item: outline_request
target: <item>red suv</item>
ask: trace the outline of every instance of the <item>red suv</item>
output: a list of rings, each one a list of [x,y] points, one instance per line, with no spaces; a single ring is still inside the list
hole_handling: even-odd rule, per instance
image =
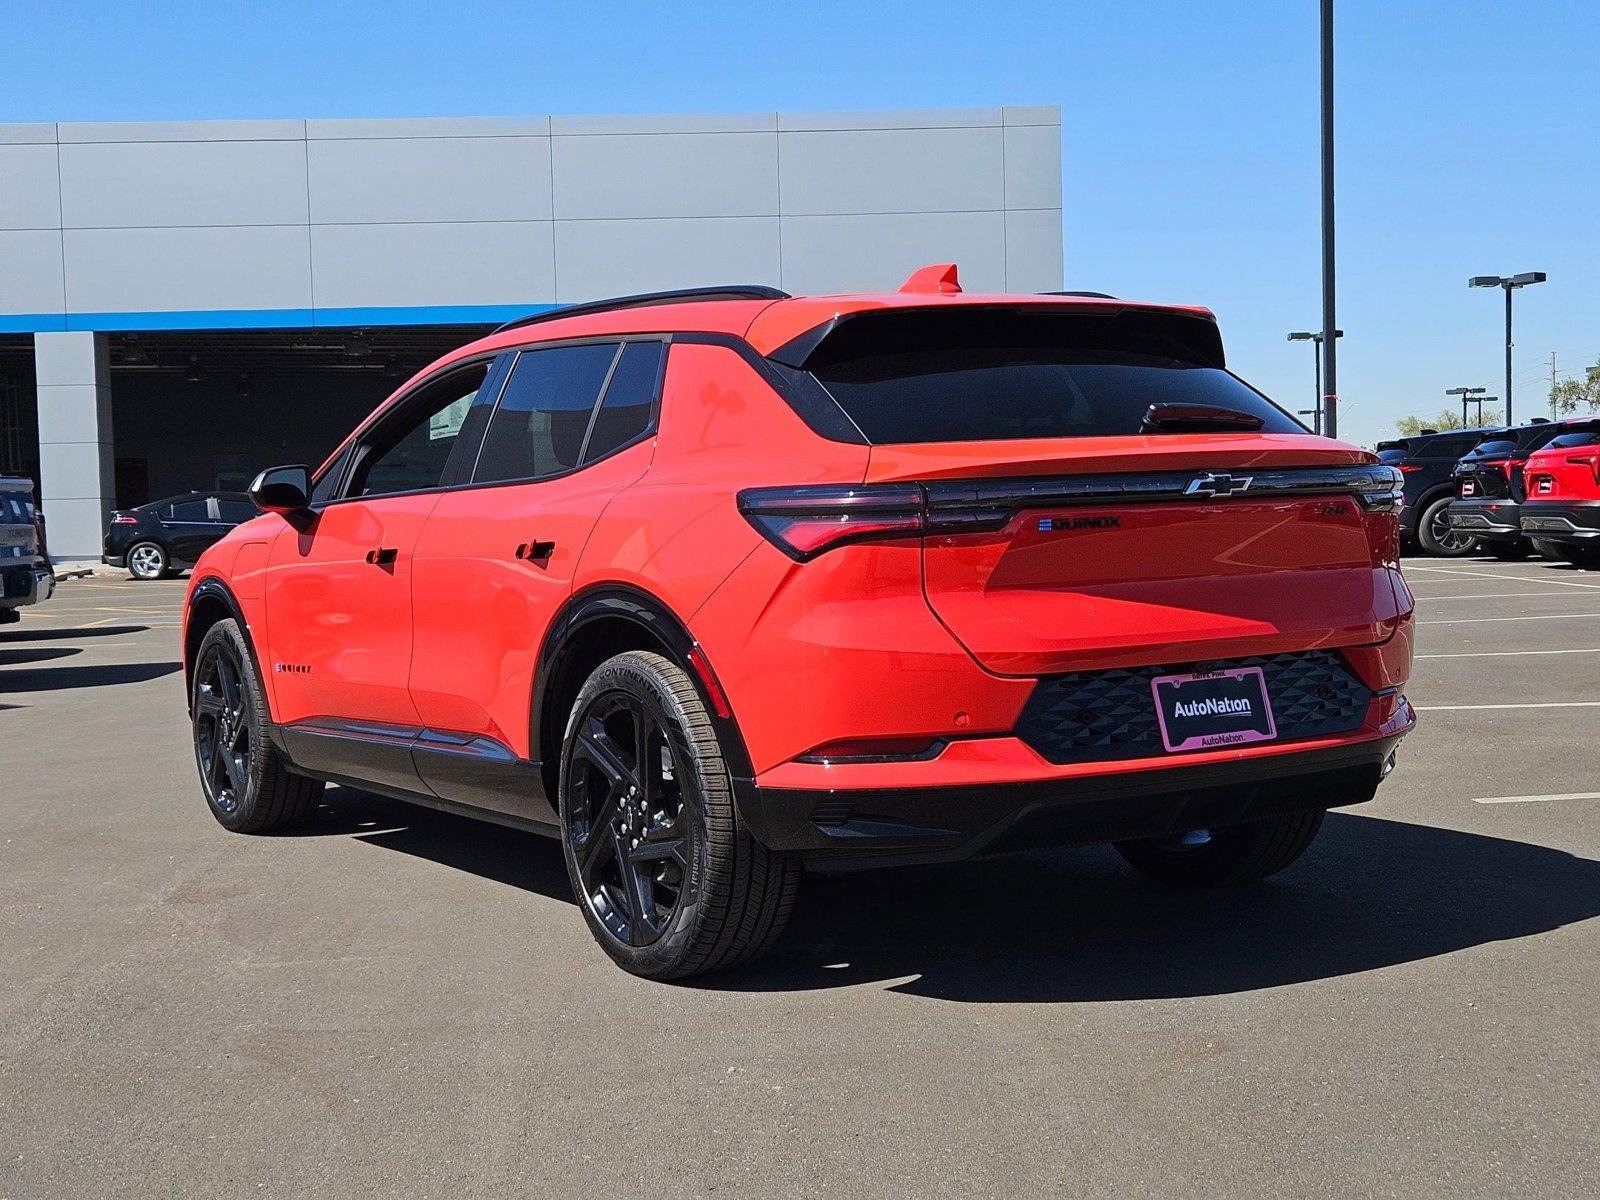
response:
[[[1528,458],[1524,471],[1526,498],[1520,509],[1522,532],[1556,556],[1582,566],[1600,567],[1600,421],[1585,421],[1571,424],[1544,449]]]
[[[1400,474],[1364,451],[1315,436],[1228,370],[1210,312],[1078,295],[963,295],[949,265],[921,269],[895,294],[797,298],[757,286],[673,293],[566,308],[513,324],[438,361],[383,404],[315,474],[296,466],[262,472],[251,493],[266,514],[233,530],[199,560],[188,595],[183,652],[204,797],[224,827],[257,833],[301,820],[329,780],[560,837],[579,906],[601,946],[628,971],[664,979],[747,962],[779,935],[804,868],[838,871],[1066,842],[1113,842],[1135,868],[1176,884],[1234,883],[1274,873],[1303,852],[1328,808],[1369,800],[1415,718],[1401,691],[1410,670],[1412,602],[1396,562]]]

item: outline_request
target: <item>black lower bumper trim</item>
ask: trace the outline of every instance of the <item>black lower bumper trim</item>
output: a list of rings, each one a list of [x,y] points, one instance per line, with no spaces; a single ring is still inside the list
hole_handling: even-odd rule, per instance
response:
[[[1200,827],[1224,827],[1288,811],[1329,809],[1371,800],[1387,761],[1403,734],[1350,745],[1218,764],[1166,768],[1119,775],[971,787],[841,791],[761,788],[748,779],[735,779],[740,815],[754,837],[769,847],[801,856],[810,867],[837,871],[954,860],[982,854],[1050,845],[1105,842],[1161,835]]]
[[[1447,510],[1450,528],[1485,539],[1500,541],[1513,541],[1522,538],[1520,519],[1521,507],[1517,501],[1503,498],[1455,500]]]
[[[1541,539],[1589,543],[1600,539],[1600,502],[1563,504],[1539,502],[1526,505],[1522,510],[1521,529],[1525,535]]]

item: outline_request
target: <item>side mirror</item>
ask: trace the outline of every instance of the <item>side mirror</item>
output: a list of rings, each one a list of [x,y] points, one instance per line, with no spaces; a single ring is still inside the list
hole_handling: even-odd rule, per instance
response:
[[[263,512],[271,512],[285,515],[306,509],[309,503],[310,481],[308,468],[302,464],[269,468],[260,472],[247,489],[249,497]]]

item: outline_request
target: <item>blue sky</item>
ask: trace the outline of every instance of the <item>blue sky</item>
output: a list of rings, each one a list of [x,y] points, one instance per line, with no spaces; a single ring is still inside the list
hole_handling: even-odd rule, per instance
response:
[[[257,4],[2,0],[0,21],[0,121],[632,112],[1060,103],[1063,109],[1066,286],[1210,305],[1219,315],[1235,369],[1293,408],[1310,404],[1310,347],[1285,342],[1286,331],[1319,325],[1316,0],[1197,4],[1061,0],[1056,3],[646,4],[366,3],[296,0]],[[1500,293],[1468,291],[1469,274],[1548,270],[1551,282],[1518,295],[1516,390],[1522,415],[1546,397],[1551,350],[1563,375],[1600,360],[1600,6],[1586,0],[1418,3],[1342,0],[1338,8],[1341,387],[1345,436],[1370,443],[1406,412],[1437,412],[1449,386],[1503,384]]]

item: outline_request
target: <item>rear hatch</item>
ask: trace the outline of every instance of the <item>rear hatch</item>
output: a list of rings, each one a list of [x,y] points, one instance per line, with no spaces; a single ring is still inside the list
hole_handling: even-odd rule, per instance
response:
[[[1600,500],[1600,427],[1580,429],[1558,436],[1545,449],[1530,457],[1525,467],[1525,483],[1528,499],[1568,502]]]
[[[1514,432],[1490,436],[1461,459],[1453,471],[1458,484],[1458,497],[1462,499],[1522,499],[1522,463],[1518,456],[1518,438]]]
[[[1367,452],[1316,436],[1224,368],[1214,325],[1188,312],[1061,314],[959,308],[860,317],[851,336],[826,338],[805,364],[862,431],[870,445],[867,485],[919,484],[924,491],[924,582],[928,604],[975,658],[997,674],[1024,675],[1241,657],[1379,642],[1390,637],[1407,606],[1395,567],[1399,473]]]

